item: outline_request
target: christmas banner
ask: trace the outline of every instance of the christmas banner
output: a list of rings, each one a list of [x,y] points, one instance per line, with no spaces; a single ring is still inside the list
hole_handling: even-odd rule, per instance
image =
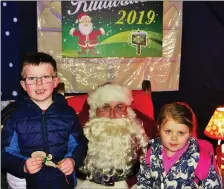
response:
[[[113,57],[162,57],[163,23],[163,1],[133,1],[61,1],[62,11],[62,56],[71,58],[74,57],[96,57],[100,58]]]
[[[112,19],[111,23],[115,23],[120,18],[118,14],[120,10],[126,10],[126,16],[122,24],[113,25],[122,27],[120,34],[128,25],[128,21],[127,16],[131,10],[136,11],[139,7],[138,1],[119,1],[121,3],[116,7],[112,7],[113,4],[96,4],[95,6],[82,3],[74,5],[78,1],[73,1],[73,6],[70,2],[58,1],[37,1],[37,17],[38,51],[49,53],[55,58],[57,62],[58,74],[60,81],[64,83],[66,93],[88,93],[95,89],[99,86],[109,82],[115,83],[129,87],[131,89],[141,89],[143,79],[148,79],[151,81],[152,91],[175,91],[179,89],[179,83],[181,59],[182,23],[183,5],[183,1],[162,1],[163,5],[160,6],[163,11],[163,15],[159,17],[163,20],[161,34],[155,29],[159,27],[152,28],[158,21],[159,14],[152,6],[149,1],[141,1],[143,10],[155,10],[155,18],[153,22],[147,25],[149,28],[147,44],[151,45],[150,48],[140,45],[140,51],[141,55],[136,55],[138,51],[137,45],[131,43],[130,33],[126,39],[131,44],[126,52],[128,56],[123,53],[124,47],[120,48],[117,54],[122,52],[124,56],[118,57],[113,57],[105,54],[115,52],[118,48],[112,47],[112,42],[116,42],[114,38],[110,40],[111,47],[104,49],[103,53],[100,49],[105,45],[109,45],[109,43],[102,44],[105,39],[109,38],[109,36],[114,37],[115,33],[112,36],[111,33],[117,31],[109,28],[109,21],[108,25],[101,20],[100,13],[104,11],[108,12],[102,19]],[[85,18],[90,19],[93,24],[94,30],[105,31],[105,34],[99,35],[97,39],[98,44],[94,48],[94,52],[98,54],[97,56],[90,53],[90,48],[86,49],[86,54],[78,54],[82,49],[78,44],[78,37],[73,35],[74,31],[79,31],[79,21]],[[145,31],[140,24],[136,24],[137,28],[129,29],[132,32]],[[71,8],[68,9],[62,8],[62,4],[67,3]],[[65,19],[68,15],[75,12],[70,21]],[[135,6],[130,9],[125,9],[124,2],[129,6]],[[136,19],[139,20],[142,13],[136,13]],[[155,52],[157,52],[162,49],[161,55],[156,57]],[[148,49],[146,57],[141,57],[146,49]],[[90,15],[97,10],[100,12],[94,16]],[[114,15],[109,15],[109,10],[114,10]],[[88,17],[80,15],[78,13],[85,13]],[[73,27],[72,35],[68,34]],[[151,35],[154,31],[158,35]],[[119,40],[124,40],[122,35]],[[161,40],[162,46],[158,45]],[[113,44],[118,46],[119,42]],[[102,10],[98,10],[99,5]],[[160,4],[160,1],[155,2]],[[105,8],[111,6],[111,8]]]

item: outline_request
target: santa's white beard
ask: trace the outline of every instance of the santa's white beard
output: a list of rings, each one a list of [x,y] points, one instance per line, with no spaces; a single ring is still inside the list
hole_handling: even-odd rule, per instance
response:
[[[148,142],[144,130],[140,124],[133,119],[129,118],[114,119],[104,118],[93,118],[88,122],[86,124],[84,130],[85,135],[89,141],[88,146],[88,150],[84,168],[88,172],[93,174],[98,170],[103,170],[112,176],[112,175],[116,174],[116,170],[123,170],[118,174],[127,174],[131,169],[138,155],[136,154],[139,148],[146,149],[147,143]]]
[[[79,26],[79,31],[84,35],[89,35],[93,30],[93,24],[91,23],[86,24],[82,23],[80,23]]]

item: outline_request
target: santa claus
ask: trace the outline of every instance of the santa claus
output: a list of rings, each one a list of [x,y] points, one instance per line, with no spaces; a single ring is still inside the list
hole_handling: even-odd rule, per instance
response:
[[[85,13],[80,13],[77,17],[76,23],[79,23],[79,31],[78,31],[74,28],[71,29],[69,33],[70,35],[79,37],[78,38],[78,44],[81,48],[83,50],[77,53],[82,54],[86,54],[87,49],[89,49],[90,54],[95,55],[97,54],[94,52],[94,48],[98,43],[98,36],[105,34],[105,32],[103,28],[101,28],[98,30],[93,30],[93,25],[91,21],[91,18]]]
[[[85,125],[84,132],[89,141],[88,146],[87,158],[84,161],[84,165],[78,170],[80,171],[77,176],[79,177],[77,187],[78,189],[114,188],[124,189],[129,187],[135,183],[131,182],[126,182],[137,173],[139,160],[142,158],[147,146],[148,139],[142,126],[141,122],[138,121],[134,112],[130,107],[133,99],[131,91],[127,88],[116,84],[107,84],[100,87],[90,94],[88,98],[88,103],[90,107],[89,113],[90,117],[89,121]]]

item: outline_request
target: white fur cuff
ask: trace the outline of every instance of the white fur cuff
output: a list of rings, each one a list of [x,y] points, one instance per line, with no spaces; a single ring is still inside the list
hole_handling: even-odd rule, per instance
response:
[[[110,186],[110,187],[102,185],[97,184],[93,182],[91,182],[87,180],[81,181],[78,179],[76,180],[78,180],[77,187],[76,185],[75,189],[99,189],[97,188],[104,189],[109,189],[107,188],[114,189],[128,189],[128,185],[127,185],[126,181],[123,181],[115,182],[114,186]]]
[[[100,30],[103,36],[104,33],[105,35],[105,30],[102,28],[100,28]]]
[[[69,34],[73,36],[73,32],[75,31],[75,28],[72,28],[69,33]]]

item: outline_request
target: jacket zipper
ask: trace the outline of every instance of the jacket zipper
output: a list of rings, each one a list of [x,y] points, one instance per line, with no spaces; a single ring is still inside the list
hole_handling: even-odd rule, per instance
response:
[[[46,125],[45,116],[45,112],[42,112],[42,131],[44,132],[42,132],[44,140],[44,145],[49,143],[47,143],[47,138]],[[45,147],[45,151],[48,155],[49,151],[48,147]]]

